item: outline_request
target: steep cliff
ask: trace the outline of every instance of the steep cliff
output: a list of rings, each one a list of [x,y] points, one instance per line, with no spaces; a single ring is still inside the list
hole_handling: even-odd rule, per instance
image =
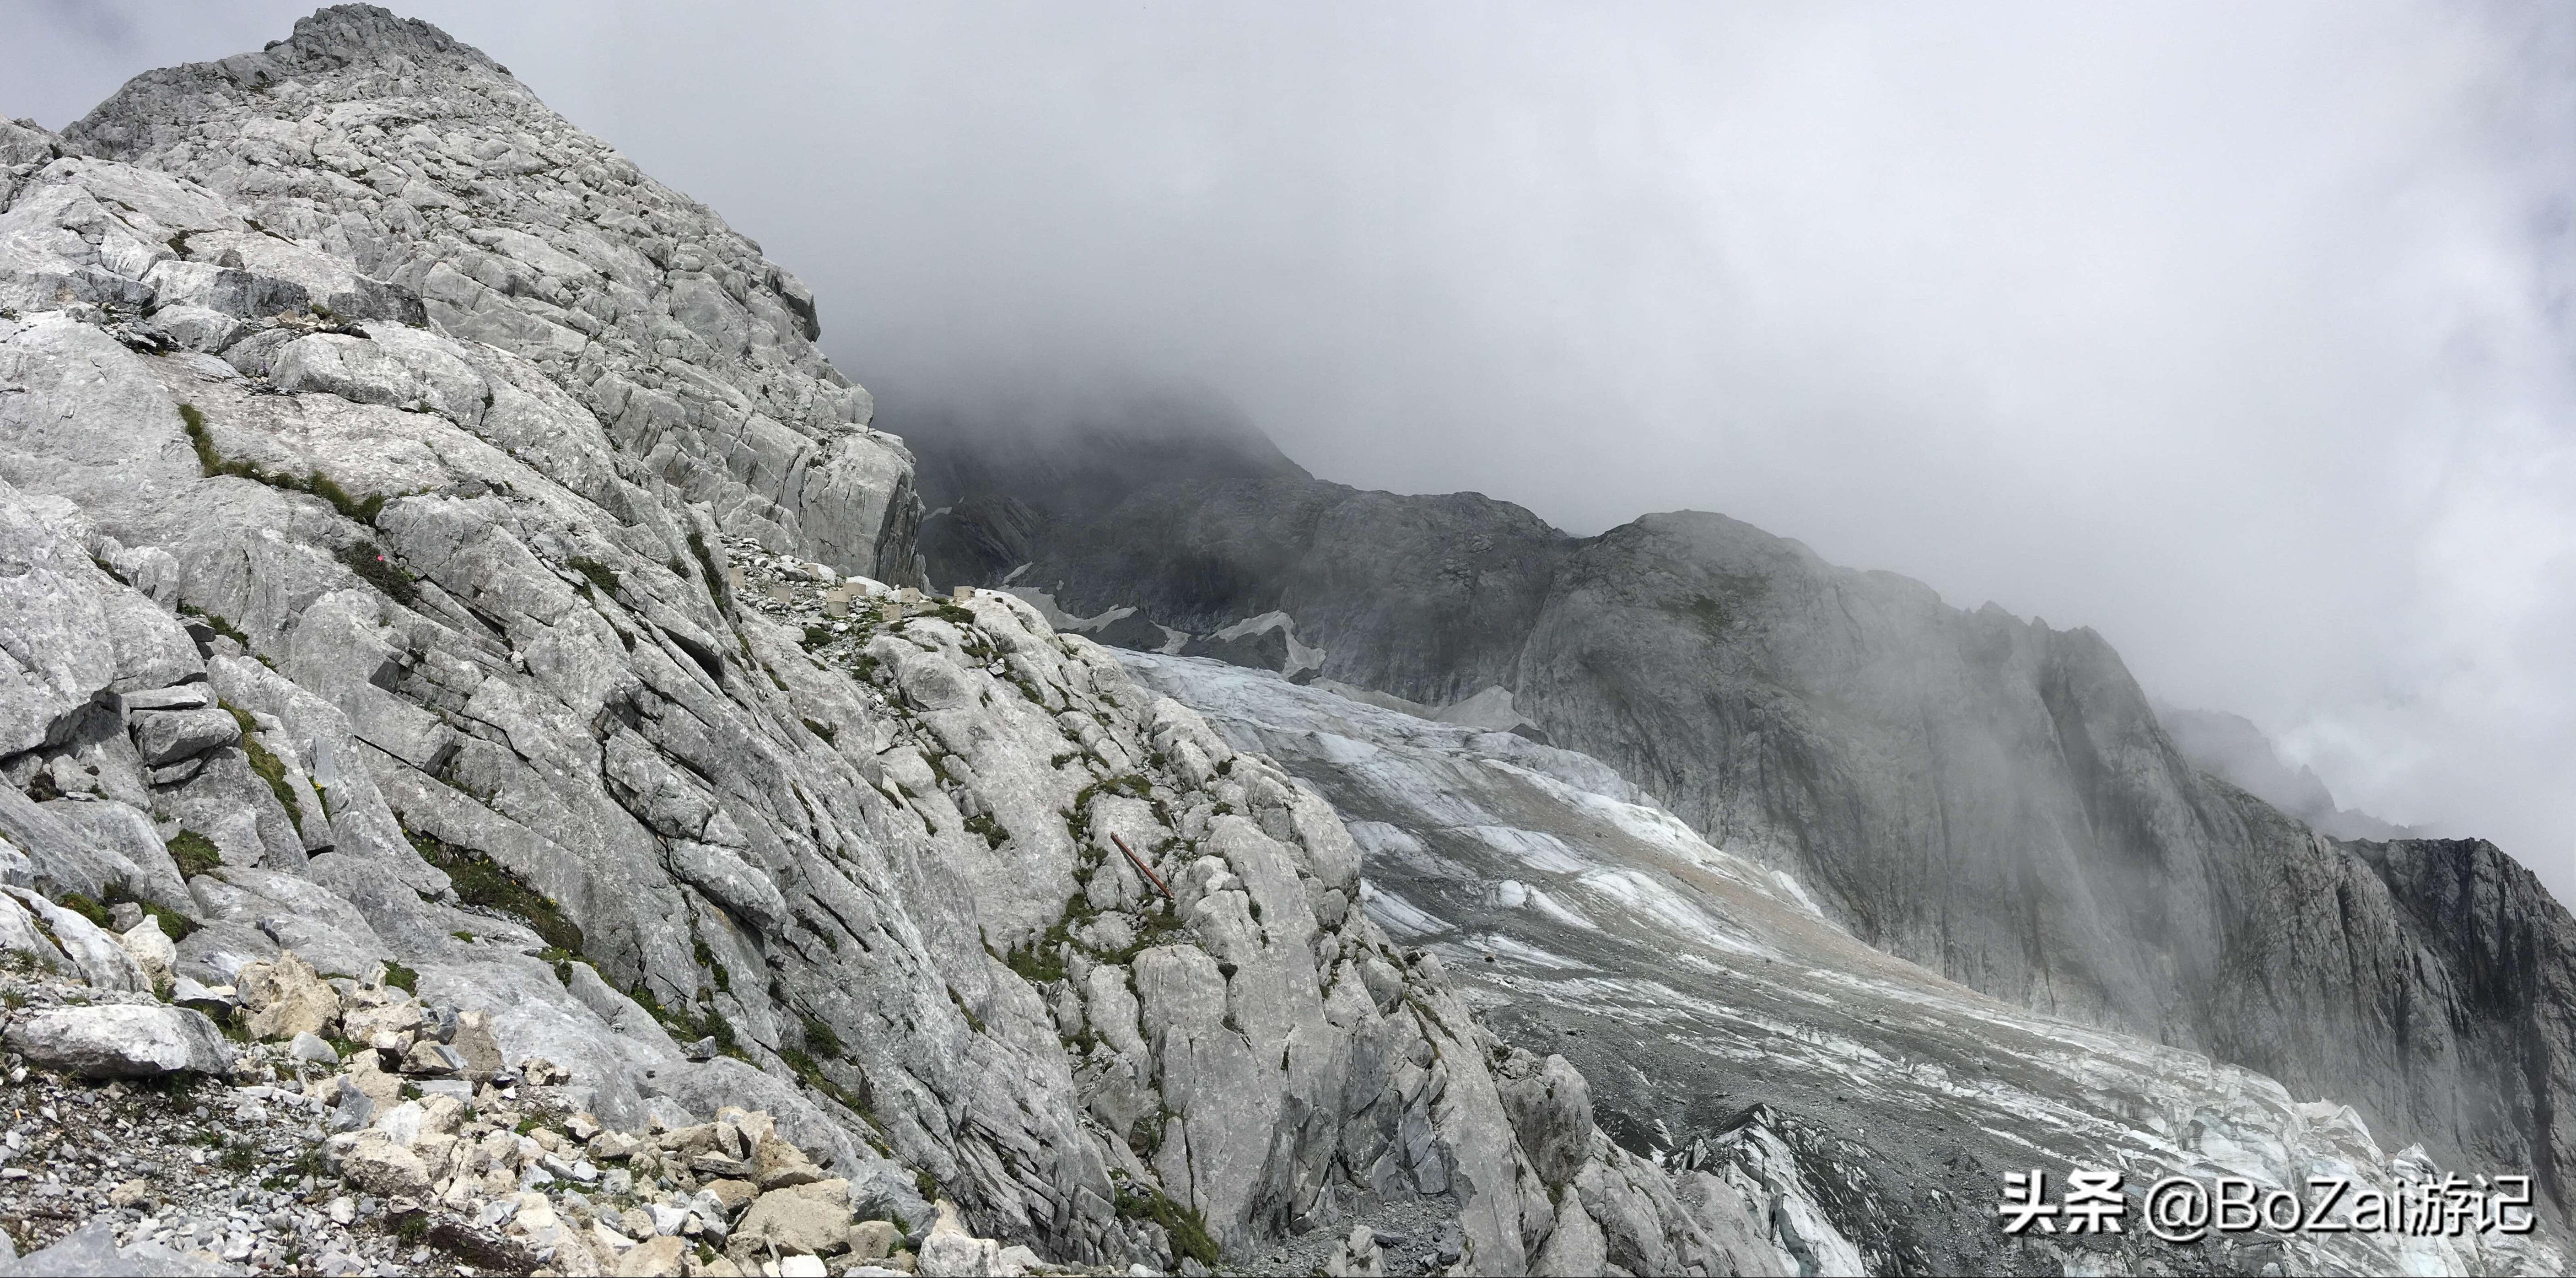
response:
[[[1558,740],[1620,766],[1716,841],[1795,870],[1864,940],[2023,1004],[2202,1050],[2353,1104],[2375,1124],[2452,1156],[2529,1168],[2548,1181],[2564,1141],[2555,1070],[2526,1068],[2532,1046],[2563,1057],[2576,1023],[2566,1007],[2500,1025],[2496,998],[2476,999],[2450,924],[2428,925],[2413,883],[2376,875],[2363,857],[2187,764],[2114,652],[2092,631],[2059,632],[1991,608],[1962,613],[1904,578],[1832,568],[1799,546],[1714,515],[1651,516],[1588,542],[1563,571],[1511,684],[1518,704]],[[2515,910],[2565,923],[2568,915],[2525,873]],[[2546,958],[2518,971],[2521,998],[2548,1009]],[[2494,913],[2466,919],[2483,948],[2509,944]]]
[[[2550,997],[2564,963],[2516,938],[2566,927],[2567,913],[2526,873],[2497,890],[2510,906],[2427,923],[2420,880],[2374,874],[2366,845],[2337,844],[2197,768],[2178,750],[2114,650],[2091,630],[2059,631],[1993,607],[1959,611],[1916,581],[1828,565],[1802,545],[1712,513],[1653,514],[1589,539],[1564,537],[1522,509],[1471,494],[1408,498],[1305,479],[1149,485],[1038,547],[1011,582],[1077,616],[1132,605],[1138,618],[1197,634],[1273,609],[1322,655],[1322,678],[1442,707],[1483,692],[1553,741],[1610,763],[1716,844],[1796,874],[1832,916],[1869,943],[2008,1001],[2217,1055],[2354,1104],[2375,1126],[2465,1161],[2530,1168],[2550,1183],[2571,1127],[2555,1065],[2576,1038],[2576,1011]],[[2476,968],[2472,955],[2519,952],[2532,963]]]

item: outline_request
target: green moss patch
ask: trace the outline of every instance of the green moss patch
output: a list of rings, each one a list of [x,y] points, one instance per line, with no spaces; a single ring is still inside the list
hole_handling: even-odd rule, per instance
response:
[[[211,873],[223,863],[219,851],[205,835],[190,829],[182,829],[167,842],[166,846],[184,879]]]
[[[558,904],[482,853],[451,845],[430,836],[413,833],[409,838],[424,860],[447,874],[462,903],[510,914],[526,922],[549,946],[571,953],[580,953],[583,943],[582,930],[562,913]]]
[[[395,562],[371,539],[360,538],[338,552],[337,559],[363,580],[400,604],[411,606],[419,599],[415,576]]]
[[[323,499],[344,516],[372,526],[384,506],[385,498],[377,494],[359,500],[318,469],[299,476],[264,471],[248,461],[224,458],[215,447],[202,412],[191,404],[179,404],[178,411],[203,475],[210,477],[227,476],[244,478],[283,490],[301,492]]]
[[[230,639],[248,652],[253,650],[248,636],[226,618],[182,603],[178,611],[183,615],[200,621],[220,636]]]
[[[254,773],[264,781],[286,812],[297,831],[301,833],[303,812],[293,787],[287,779],[284,763],[259,741],[256,721],[250,713],[225,701],[218,704],[231,713],[242,733],[240,744]]]
[[[1659,605],[1662,610],[1695,626],[1712,642],[1723,640],[1729,632],[1743,624],[1750,610],[1761,602],[1769,592],[1769,580],[1758,575],[1721,574],[1713,580],[1714,592],[1694,595],[1686,601],[1667,601]]]
[[[693,528],[687,535],[688,548],[699,564],[712,596],[720,610],[729,612],[735,607],[724,574],[720,571],[715,558],[700,532]]]
[[[831,1028],[817,1017],[807,1015],[800,1018],[807,1049],[828,1059],[841,1057],[845,1053],[844,1045]]]
[[[56,903],[79,915],[100,928],[114,933],[112,906],[134,904],[147,916],[157,921],[164,935],[175,942],[198,930],[199,925],[178,912],[136,897],[121,883],[110,883],[104,890],[104,902],[80,893],[65,893]]]
[[[1116,1207],[1121,1215],[1134,1219],[1150,1220],[1164,1228],[1175,1252],[1212,1267],[1218,1262],[1220,1249],[1208,1230],[1202,1213],[1180,1206],[1159,1190],[1122,1184],[1117,1188]]]
[[[978,814],[964,819],[963,824],[965,829],[984,838],[990,848],[997,849],[1009,838],[1008,831],[988,815]]]
[[[622,579],[619,573],[600,561],[585,557],[575,557],[568,561],[569,565],[583,576],[597,590],[613,595],[621,588]]]

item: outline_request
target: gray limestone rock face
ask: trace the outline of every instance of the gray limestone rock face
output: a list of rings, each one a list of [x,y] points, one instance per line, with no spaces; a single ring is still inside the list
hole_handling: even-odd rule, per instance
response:
[[[229,712],[213,709],[153,711],[134,715],[132,732],[144,765],[158,767],[203,753],[217,746],[229,745],[241,739],[241,731]]]
[[[904,602],[915,518],[908,454],[865,427],[867,401],[812,353],[812,301],[716,220],[552,116],[480,54],[377,10],[321,13],[264,58],[258,93],[219,65],[142,76],[78,130],[86,156],[30,171],[13,208],[33,310],[0,325],[0,364],[23,394],[0,398],[0,473],[29,515],[9,535],[62,578],[19,627],[103,633],[26,717],[0,812],[29,843],[31,880],[139,879],[18,792],[19,777],[98,778],[87,808],[119,811],[191,849],[176,970],[200,1004],[284,950],[350,986],[398,960],[426,1005],[456,1009],[456,1043],[408,1048],[406,1068],[487,1076],[535,1055],[563,1065],[603,1121],[755,1101],[862,1207],[926,1220],[925,1175],[979,1227],[1079,1262],[1170,1264],[1169,1218],[1239,1248],[1383,1188],[1462,1202],[1463,1247],[1499,1273],[1522,1268],[1519,1155],[1466,1014],[1357,913],[1359,855],[1328,805],[1006,596]],[[160,349],[81,289],[216,318]],[[226,744],[176,731],[215,716],[251,727]],[[118,635],[178,634],[184,663]],[[1384,1131],[1365,1159],[1341,1150],[1345,1133]],[[1437,1076],[1385,1052],[1450,1055]],[[1360,959],[1382,988],[1353,1001]]]
[[[221,64],[198,64],[143,74],[65,133],[70,150],[192,180],[243,209],[166,200],[143,211],[183,236],[144,282],[176,303],[249,318],[312,306],[341,321],[385,320],[393,327],[291,340],[263,361],[277,385],[401,408],[438,405],[497,436],[517,434],[507,390],[485,397],[471,368],[411,337],[405,324],[491,345],[536,364],[664,482],[713,507],[722,528],[865,575],[909,580],[919,509],[902,443],[870,428],[871,398],[829,367],[811,344],[820,330],[811,293],[703,206],[645,176],[615,150],[564,121],[484,55],[426,24],[346,5],[298,22],[294,35],[266,51],[263,83],[248,85]]]
[[[244,965],[273,960],[279,951],[275,940],[247,923],[202,920],[199,927],[177,942],[177,975],[205,986],[232,986]]]
[[[93,1220],[52,1245],[12,1260],[0,1259],[0,1274],[52,1278],[210,1278],[243,1273],[239,1268],[146,1240],[119,1248],[113,1224],[103,1218]]]
[[[45,857],[60,869],[38,876],[52,883],[51,891],[78,890],[97,899],[112,895],[111,884],[144,901],[185,910],[191,902],[173,860],[146,814],[122,802],[54,800],[37,806],[37,813],[24,822],[29,831],[56,830]],[[0,793],[0,823],[6,822],[12,794]]]
[[[142,992],[151,990],[149,978],[113,933],[107,932],[82,915],[23,889],[5,889],[50,938],[50,944],[37,947],[32,951],[48,958],[48,964],[67,972],[84,983],[103,990]]]
[[[101,601],[105,579],[74,543],[47,527],[14,493],[0,494],[0,570],[0,614],[17,618],[15,641],[0,657],[0,756],[63,740],[72,727],[71,717],[114,681],[117,671],[116,653]]]
[[[1497,1089],[1521,1144],[1541,1179],[1552,1188],[1560,1188],[1571,1180],[1589,1150],[1594,1127],[1589,1089],[1581,1074],[1561,1056],[1551,1055],[1541,1062],[1521,1051],[1501,1066]]]
[[[202,1014],[189,1009],[159,1005],[101,1004],[30,1010],[12,1018],[4,1035],[7,1046],[37,1066],[95,1079],[147,1078],[176,1073],[221,1074],[230,1068],[231,1052],[218,1028]]]

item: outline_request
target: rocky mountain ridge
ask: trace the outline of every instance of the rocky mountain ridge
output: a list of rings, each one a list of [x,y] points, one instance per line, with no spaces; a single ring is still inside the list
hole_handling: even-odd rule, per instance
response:
[[[1130,485],[1115,504],[1090,516],[1040,515],[1051,534],[993,580],[1043,605],[1060,624],[1150,652],[1196,651],[1278,669],[1267,657],[1208,645],[1218,629],[1269,615],[1322,659],[1301,677],[1438,708],[1497,698],[1540,737],[1610,764],[1713,843],[1795,875],[1834,918],[1868,943],[2007,1001],[2216,1056],[2353,1105],[2373,1126],[2467,1163],[2532,1168],[2564,1211],[2560,1170],[2576,1152],[2576,1124],[2562,1100],[2576,1081],[2576,1013],[2554,993],[2576,961],[2576,923],[2536,880],[2490,843],[2330,838],[2193,764],[2103,638],[1984,609],[1958,611],[1916,581],[1828,565],[1804,546],[1713,513],[1653,514],[1591,538],[1569,538],[1520,508],[1472,494],[1411,497],[1252,470]],[[953,505],[933,526],[1012,500],[1034,507],[1043,492],[989,492]]]
[[[485,55],[380,8],[337,6],[260,53],[145,74],[64,134],[0,125],[0,964],[0,1045],[20,1117],[0,1145],[0,1224],[40,1267],[643,1272],[924,1272],[1825,1272],[2178,1263],[2151,1246],[2011,1242],[1992,1227],[1997,1167],[2230,1170],[2283,1186],[2321,1169],[2378,1184],[2549,1163],[2565,994],[2564,914],[2492,848],[2320,841],[2249,796],[2205,785],[2187,814],[2262,855],[2210,873],[2236,943],[2205,1024],[2279,1039],[2213,1041],[2209,1056],[2286,1061],[2284,1084],[2187,1052],[1985,998],[1878,949],[1921,943],[1872,854],[1908,848],[1906,758],[1887,735],[1889,685],[1962,677],[1940,652],[1884,669],[1908,627],[1952,626],[2050,715],[2049,741],[2095,740],[2083,799],[2049,814],[2064,830],[2118,828],[2172,773],[2098,640],[1932,611],[1895,579],[1850,581],[1735,526],[1667,521],[1616,544],[1573,543],[1502,503],[1334,492],[1279,466],[1200,457],[1224,500],[1173,504],[1155,596],[1091,607],[1079,583],[923,594],[911,455],[817,352],[814,300],[713,215],[548,111]],[[1766,734],[1748,770],[1812,801],[1795,830],[1727,797],[1665,800],[1693,726],[1643,714],[1674,685],[1637,680],[1638,653],[1692,646],[1704,708],[1754,701]],[[2234,1238],[2181,1259],[2190,1268],[2553,1272],[2564,1263],[2545,1238]],[[2144,942],[2083,965],[1998,942],[1994,973],[2042,956],[2052,1012],[2123,1016],[2168,995]],[[1274,656],[1310,687],[1182,657],[1125,659],[1055,624],[1058,600],[1229,656]],[[2068,889],[2056,926],[2123,915],[2141,897]],[[1784,642],[1817,623],[1818,580],[1852,607],[1838,643]],[[130,1184],[212,1159],[226,1178],[157,1197]],[[2324,964],[2337,941],[2381,983],[2375,1002]],[[1127,534],[1107,525],[1049,546],[1105,555]],[[81,1138],[84,1115],[136,1136],[116,1153]],[[2323,1044],[2376,1044],[2359,1067],[2316,1058]]]
[[[35,1010],[6,1013],[15,1087],[71,1085],[109,1056],[169,1087],[299,1060],[275,973],[310,968],[345,1030],[360,990],[399,978],[415,1021],[348,1044],[363,1074],[430,1060],[482,1105],[510,1060],[561,1068],[572,1118],[612,1133],[707,1130],[746,1158],[745,1111],[825,1175],[831,1228],[755,1255],[649,1245],[631,1219],[726,1179],[671,1164],[523,1239],[556,1272],[802,1272],[854,1263],[848,1221],[893,1224],[928,1273],[1013,1273],[1028,1262],[1101,1271],[1275,1262],[1345,1271],[1592,1272],[1630,1254],[1709,1274],[1771,1263],[1774,1191],[1600,1141],[1562,1063],[1516,1055],[1468,1012],[1436,955],[1395,944],[1361,907],[1360,856],[1329,803],[1005,593],[919,594],[909,456],[813,348],[813,300],[716,218],[545,109],[493,61],[429,26],[356,4],[322,10],[263,52],[144,74],[61,136],[0,125],[0,860],[13,887],[0,942],[97,1050],[54,1053]],[[531,1160],[466,1161],[397,1102],[345,1134],[406,1172],[407,1197],[464,1205]],[[68,1253],[135,1264],[163,1223],[45,1162],[70,1211],[8,1221],[25,1246],[88,1222]],[[334,1199],[347,1160],[262,1189],[285,1230]],[[296,1265],[287,1248],[252,1246],[193,1264]],[[738,1232],[765,1198],[687,1214]],[[492,1061],[453,1050],[448,1021],[489,1033]],[[150,933],[170,942],[165,972],[133,960]]]

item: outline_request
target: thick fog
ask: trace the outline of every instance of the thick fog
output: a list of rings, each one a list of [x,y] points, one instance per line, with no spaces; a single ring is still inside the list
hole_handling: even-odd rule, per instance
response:
[[[970,406],[1180,386],[1230,402],[1318,476],[1400,491],[1484,490],[1585,534],[1658,508],[1715,508],[1807,542],[1832,560],[1919,576],[1951,599],[2103,630],[2159,697],[2248,715],[2352,805],[2392,820],[2494,837],[2570,894],[2576,868],[2576,9],[2339,1],[2317,5],[1929,6],[595,6],[423,3],[409,9],[496,56],[563,112],[720,211],[815,288],[834,360],[876,391],[889,430]],[[87,5],[12,9],[0,111],[59,127],[145,67],[248,50],[286,33],[299,6]]]

